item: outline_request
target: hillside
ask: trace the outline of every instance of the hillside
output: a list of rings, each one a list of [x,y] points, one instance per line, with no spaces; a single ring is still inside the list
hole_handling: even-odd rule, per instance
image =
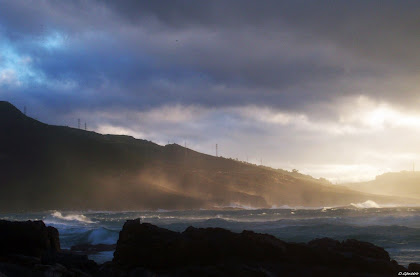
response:
[[[137,139],[128,136],[106,135],[68,127],[47,125],[26,116],[8,102],[0,102],[0,210],[24,211],[28,210],[63,209],[125,210],[144,209],[177,209],[210,208],[237,205],[257,207],[288,206],[335,206],[371,200],[381,203],[390,202],[391,198],[370,195],[331,185],[327,182],[297,174],[296,176],[288,172],[244,163],[229,159],[202,154],[175,144],[161,146],[149,141]]]
[[[391,172],[387,173],[377,176],[374,180],[366,182],[354,183],[346,184],[347,187],[360,191],[368,193],[380,193],[384,195],[390,195],[394,196],[416,198],[420,199],[420,172],[404,171],[400,172]]]

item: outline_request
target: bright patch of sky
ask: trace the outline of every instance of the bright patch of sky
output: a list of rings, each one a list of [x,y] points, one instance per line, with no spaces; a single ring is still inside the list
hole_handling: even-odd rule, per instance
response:
[[[53,50],[63,48],[65,45],[65,41],[67,40],[67,36],[60,32],[56,31],[42,37],[38,40],[38,44],[42,47],[48,50]]]
[[[8,42],[3,40],[3,41],[0,45],[0,85],[15,86],[21,86],[26,83],[33,82],[39,83],[42,82],[43,78],[42,74],[33,69],[32,64],[32,58],[29,56],[22,53],[18,53],[16,49]]]
[[[34,60],[42,59],[42,55],[34,56],[34,57],[27,53],[22,52],[16,44],[17,42],[10,41],[0,36],[0,86],[16,87],[39,86],[43,86],[54,89],[67,90],[75,88],[78,85],[76,81],[67,79],[63,80],[50,80],[43,71],[36,67]],[[66,36],[59,32],[52,32],[52,33],[34,40],[30,39],[26,41],[34,49],[38,48],[44,52],[40,52],[32,51],[32,53],[42,53],[47,55],[53,51],[61,49],[65,47]]]
[[[109,134],[124,134],[153,141],[162,144],[170,143],[187,144],[189,148],[213,155],[215,143],[219,145],[221,155],[258,164],[263,160],[264,165],[291,170],[295,168],[306,174],[319,178],[324,177],[335,183],[364,181],[374,179],[376,176],[392,170],[396,171],[409,169],[414,161],[420,161],[420,155],[413,152],[416,148],[406,147],[417,142],[416,136],[404,136],[404,142],[394,143],[401,139],[401,133],[418,134],[416,122],[420,122],[420,114],[401,111],[391,105],[373,101],[367,97],[359,96],[334,105],[340,115],[335,120],[316,119],[307,114],[294,113],[257,106],[229,107],[215,109],[196,106],[165,106],[140,112],[126,110],[122,113],[83,114],[82,118],[87,117],[93,129],[100,133]],[[205,129],[214,130],[218,137],[205,135]],[[325,160],[325,164],[318,164],[319,159]],[[294,143],[299,148],[289,148]],[[225,118],[222,125],[220,118]],[[232,124],[228,124],[230,120],[234,120]],[[250,145],[245,149],[243,145]]]

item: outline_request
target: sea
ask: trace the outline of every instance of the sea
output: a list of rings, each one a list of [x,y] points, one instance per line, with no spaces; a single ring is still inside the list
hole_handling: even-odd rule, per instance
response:
[[[414,262],[420,263],[420,207],[394,206],[381,206],[371,200],[363,203],[357,203],[344,207],[327,207],[311,208],[282,206],[269,209],[256,209],[233,204],[227,207],[219,207],[209,210],[188,210],[170,211],[166,210],[144,211],[126,211],[122,212],[108,211],[53,211],[26,213],[16,213],[0,214],[0,219],[21,221],[30,220],[43,220],[46,225],[56,227],[60,234],[61,247],[68,250],[72,245],[85,244],[115,244],[119,236],[119,232],[126,220],[140,218],[142,222],[146,222],[175,231],[181,232],[190,226],[203,228],[208,227],[220,227],[236,232],[247,230],[274,235],[280,239],[289,242],[307,242],[316,238],[329,237],[341,241],[347,239],[354,239],[370,242],[383,248],[390,253],[392,259],[405,266]],[[100,263],[112,260],[114,251],[105,251],[88,257]]]

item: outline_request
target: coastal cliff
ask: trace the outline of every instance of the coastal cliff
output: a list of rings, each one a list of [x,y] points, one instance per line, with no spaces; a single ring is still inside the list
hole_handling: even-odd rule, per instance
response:
[[[3,179],[0,183],[0,211],[71,210],[75,208],[86,210],[131,210],[164,209],[172,210],[244,206],[259,208],[279,207],[284,205],[313,207],[344,206],[369,200],[379,203],[394,203],[400,201],[394,197],[385,197],[353,191],[349,189],[333,185],[324,179],[317,179],[298,173],[256,165],[231,159],[203,154],[176,144],[159,145],[152,142],[127,136],[107,135],[69,127],[48,125],[26,116],[10,103],[0,101],[0,175]]]

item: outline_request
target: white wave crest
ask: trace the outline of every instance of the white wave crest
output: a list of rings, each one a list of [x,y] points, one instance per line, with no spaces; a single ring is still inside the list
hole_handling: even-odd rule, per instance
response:
[[[294,208],[288,205],[276,206],[278,205],[271,205],[273,206],[269,209],[294,209]]]
[[[283,206],[272,205],[270,209],[277,210],[287,209],[294,210],[320,210],[325,208],[329,209],[332,208],[336,208],[334,207],[313,206],[297,206],[281,205]]]
[[[368,200],[362,203],[351,203],[351,206],[358,208],[381,208],[380,205],[379,205],[375,202],[371,200]]]
[[[87,223],[95,223],[82,214],[74,214],[62,215],[62,213],[58,211],[55,212],[51,214],[51,215],[56,218],[63,220],[70,221],[77,221]]]
[[[255,210],[260,209],[260,208],[249,206],[251,205],[245,205],[238,202],[232,202],[228,205],[222,206],[217,206],[219,205],[214,206],[214,208],[221,209],[229,208],[236,209],[251,210]]]
[[[321,212],[327,212],[329,210],[334,210],[334,208],[332,207],[323,207],[321,210]]]

